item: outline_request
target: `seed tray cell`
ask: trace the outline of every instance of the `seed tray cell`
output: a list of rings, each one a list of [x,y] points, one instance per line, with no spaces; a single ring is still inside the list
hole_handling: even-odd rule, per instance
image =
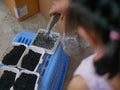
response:
[[[24,52],[27,46],[25,44],[19,43],[14,43],[16,42],[12,43],[12,45],[8,47],[5,53],[4,53],[2,58],[1,59],[1,63],[5,64],[6,65],[11,65],[16,66],[20,58]]]
[[[0,90],[10,90],[10,89],[14,83],[14,82],[16,79],[19,73],[19,70],[15,68],[13,68],[6,66],[4,66],[0,68]]]
[[[49,36],[45,35],[47,34],[47,31],[42,29],[40,29],[37,33],[35,38],[32,44],[41,48],[45,49],[45,51],[49,54],[53,54],[55,51],[61,39],[61,37],[59,33],[51,32]]]
[[[26,50],[18,63],[18,65],[16,66],[32,71],[36,71],[39,65],[40,64],[44,61],[43,60],[42,58],[45,52],[44,50],[38,47],[34,46],[29,46]]]
[[[13,87],[12,86],[10,90],[38,90],[38,83],[39,77],[40,77],[38,73],[34,72],[31,72],[27,70],[22,70],[19,75],[14,84]]]

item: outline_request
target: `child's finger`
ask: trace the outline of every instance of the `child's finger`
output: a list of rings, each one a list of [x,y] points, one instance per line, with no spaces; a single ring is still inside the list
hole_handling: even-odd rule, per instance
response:
[[[60,20],[63,20],[64,19],[64,15],[61,15],[60,18]]]
[[[49,14],[50,16],[58,12],[57,10],[59,2],[58,1],[54,1],[50,9]]]
[[[49,13],[50,16],[52,16],[55,12],[52,8]]]
[[[49,15],[51,16],[56,13],[58,12],[57,7],[58,6],[54,5],[50,8]]]
[[[54,6],[52,6],[49,11],[49,15],[51,16],[54,12]]]

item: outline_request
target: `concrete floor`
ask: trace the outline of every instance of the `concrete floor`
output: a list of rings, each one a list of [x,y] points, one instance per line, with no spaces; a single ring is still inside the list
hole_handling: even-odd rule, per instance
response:
[[[45,28],[47,25],[47,20],[39,13],[22,22],[18,22],[11,13],[6,5],[3,0],[0,0],[0,57],[1,57],[3,53],[4,53],[6,49],[11,43],[12,38],[18,33],[22,31],[27,31],[38,32],[36,31],[40,28]],[[90,53],[91,55],[91,48],[84,48],[80,47],[80,42],[78,42],[82,40],[78,40],[76,34],[73,34],[65,37],[64,37],[62,41],[63,43],[64,48],[69,55],[70,56],[70,60],[67,74],[65,80],[63,87],[63,90],[67,90],[66,89],[69,83],[72,78],[74,71],[79,64],[80,62],[84,57],[89,55]]]

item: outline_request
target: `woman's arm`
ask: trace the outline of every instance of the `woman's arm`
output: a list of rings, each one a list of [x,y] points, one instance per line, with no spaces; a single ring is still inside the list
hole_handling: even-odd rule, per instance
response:
[[[61,19],[63,19],[68,9],[70,4],[70,0],[57,0],[53,2],[53,4],[50,9],[49,14],[50,16],[56,13],[60,13],[61,15]]]
[[[89,90],[89,89],[84,79],[79,76],[77,76],[73,78],[70,83],[68,87],[68,90]]]

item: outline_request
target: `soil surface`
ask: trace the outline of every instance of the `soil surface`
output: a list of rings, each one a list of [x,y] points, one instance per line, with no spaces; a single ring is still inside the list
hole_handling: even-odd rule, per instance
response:
[[[42,55],[31,50],[29,50],[28,54],[23,57],[21,67],[27,69],[31,71],[35,71],[34,70],[38,64],[41,56]]]
[[[39,32],[36,38],[33,43],[33,45],[34,45],[47,49],[51,50],[53,48],[58,37],[59,36],[53,35],[46,35],[46,33],[42,32],[40,34]]]
[[[0,90],[9,90],[14,83],[15,79],[16,73],[14,73],[10,71],[4,71],[4,72],[0,79]]]
[[[7,54],[5,56],[2,61],[3,64],[8,65],[16,65],[21,57],[26,48],[25,46],[21,45],[19,46],[14,46],[14,48]]]
[[[37,80],[37,76],[33,74],[30,74],[22,73],[18,79],[16,81],[14,85],[14,90],[34,90],[36,81]]]

